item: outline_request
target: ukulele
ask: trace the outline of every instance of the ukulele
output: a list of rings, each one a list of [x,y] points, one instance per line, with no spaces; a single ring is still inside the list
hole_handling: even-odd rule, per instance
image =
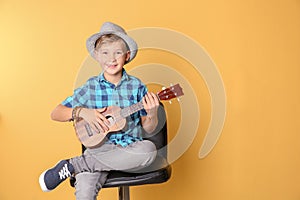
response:
[[[118,131],[124,128],[126,124],[126,117],[127,117],[136,112],[143,109],[143,104],[141,101],[137,103],[127,107],[121,109],[120,107],[116,106],[108,106],[102,114],[107,118],[109,122],[108,126],[109,130],[105,132],[97,132],[91,128],[90,124],[82,118],[80,118],[74,121],[74,128],[77,136],[79,140],[84,146],[88,148],[92,148],[96,147],[101,144],[104,139],[108,133]],[[157,93],[158,100],[170,100],[184,95],[183,91],[179,84],[176,84]]]

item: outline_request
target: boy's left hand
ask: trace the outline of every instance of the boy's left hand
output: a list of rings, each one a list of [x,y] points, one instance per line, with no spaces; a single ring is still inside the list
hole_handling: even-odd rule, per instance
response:
[[[149,92],[143,97],[142,101],[145,111],[146,109],[147,115],[147,116],[151,117],[155,117],[157,116],[157,112],[159,105],[159,101],[157,95],[151,92]]]

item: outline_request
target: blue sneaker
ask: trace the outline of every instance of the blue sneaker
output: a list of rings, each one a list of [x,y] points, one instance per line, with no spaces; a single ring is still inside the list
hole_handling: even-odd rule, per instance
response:
[[[41,189],[45,192],[48,192],[54,189],[62,182],[72,175],[74,173],[74,169],[73,165],[68,162],[68,160],[62,160],[54,167],[45,171],[40,175],[39,180],[40,185]]]

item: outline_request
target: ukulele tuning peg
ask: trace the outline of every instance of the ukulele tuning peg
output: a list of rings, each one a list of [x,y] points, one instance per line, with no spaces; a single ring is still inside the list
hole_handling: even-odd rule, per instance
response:
[[[180,102],[180,100],[181,99],[177,98],[177,101]]]
[[[169,104],[172,104],[172,101],[170,99]]]
[[[174,88],[173,86],[174,86],[172,82],[170,85],[170,90],[172,90],[173,92]]]
[[[167,87],[162,87],[162,90],[165,90],[166,88]]]

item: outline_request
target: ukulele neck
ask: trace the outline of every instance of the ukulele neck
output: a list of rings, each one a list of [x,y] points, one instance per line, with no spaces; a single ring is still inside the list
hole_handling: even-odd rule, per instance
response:
[[[143,109],[144,107],[142,102],[138,102],[138,103],[132,105],[124,108],[120,111],[121,116],[125,118],[136,112],[138,112],[138,111]]]
[[[183,95],[183,93],[182,89],[179,84],[176,84],[157,93],[156,95],[159,101],[164,100],[170,100],[174,98],[179,97]],[[120,114],[123,118],[125,118],[134,113],[144,108],[142,101],[141,101],[137,103],[125,108],[121,109]]]

